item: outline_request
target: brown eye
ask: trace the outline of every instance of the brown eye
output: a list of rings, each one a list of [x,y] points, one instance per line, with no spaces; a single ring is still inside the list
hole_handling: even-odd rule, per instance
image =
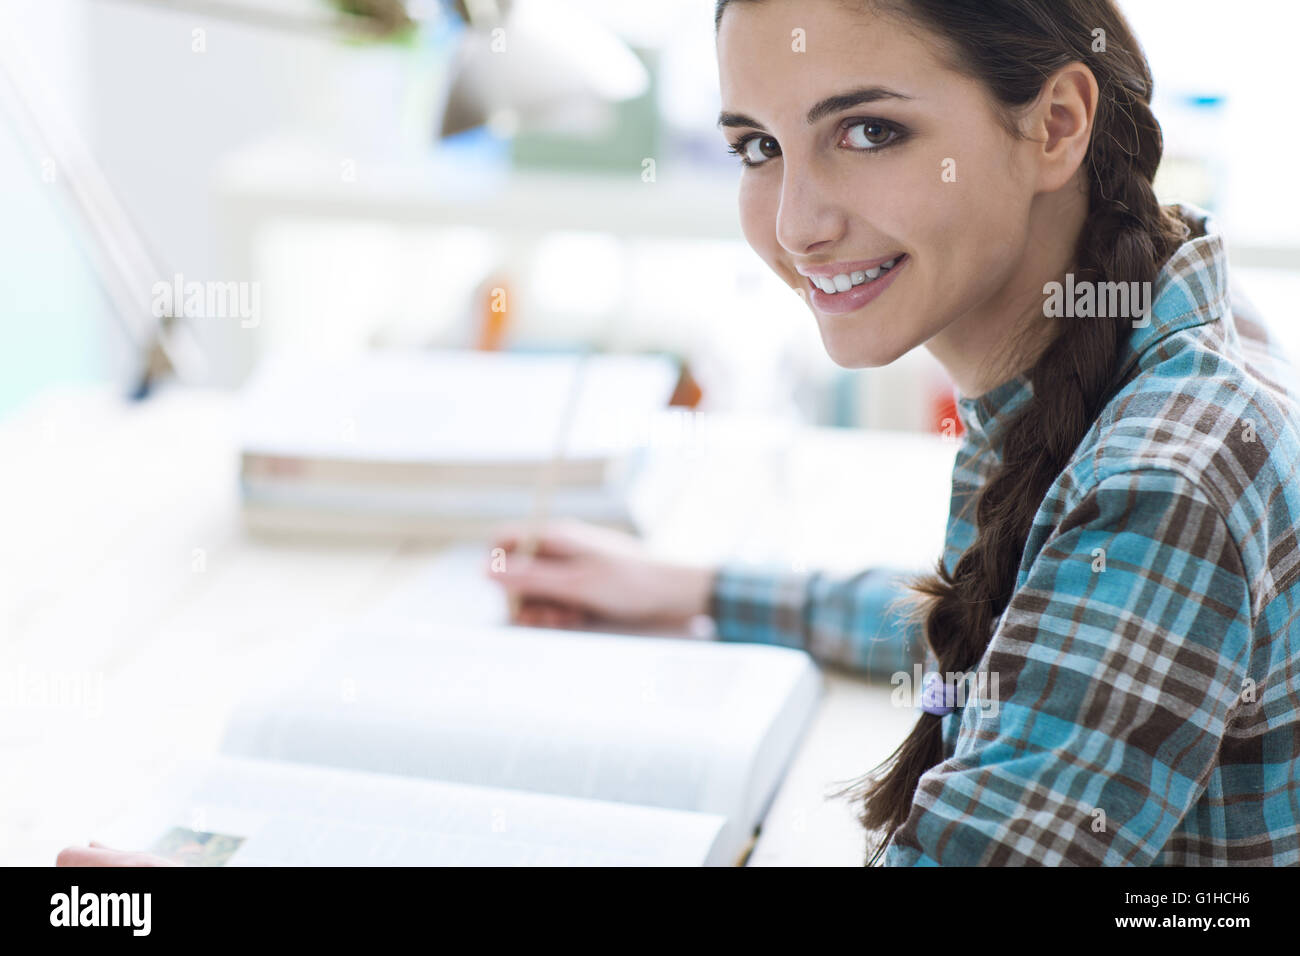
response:
[[[898,130],[889,124],[882,121],[869,120],[854,123],[846,128],[844,138],[849,146],[859,149],[870,150],[889,144],[897,138]]]
[[[748,164],[756,165],[776,156],[780,155],[780,146],[772,136],[760,136],[751,137],[742,147],[742,155]]]

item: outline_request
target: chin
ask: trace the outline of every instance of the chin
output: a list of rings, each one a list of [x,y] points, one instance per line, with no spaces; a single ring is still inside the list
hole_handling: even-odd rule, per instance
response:
[[[898,347],[891,343],[882,341],[859,328],[847,327],[854,321],[852,316],[827,316],[819,318],[819,328],[825,350],[833,363],[845,369],[879,368],[890,364],[906,353],[907,349]],[[835,328],[838,320],[844,327]]]

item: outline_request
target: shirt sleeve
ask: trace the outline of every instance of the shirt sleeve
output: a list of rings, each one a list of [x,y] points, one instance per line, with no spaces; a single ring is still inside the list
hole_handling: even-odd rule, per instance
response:
[[[907,621],[908,579],[917,572],[879,566],[843,577],[819,571],[795,572],[759,568],[741,564],[726,564],[716,573],[708,610],[715,622],[718,640],[765,643],[804,649],[819,661],[878,676],[912,670],[913,664],[923,660],[925,643],[922,628]]]
[[[1169,469],[1142,469],[1105,478],[1064,519],[1030,566],[1002,617],[960,712],[960,731],[954,753],[921,777],[909,816],[886,849],[885,865],[1150,865],[1202,791],[1216,761],[1226,722],[1245,685],[1251,645],[1252,620],[1249,584],[1240,555],[1220,512],[1194,483]]]

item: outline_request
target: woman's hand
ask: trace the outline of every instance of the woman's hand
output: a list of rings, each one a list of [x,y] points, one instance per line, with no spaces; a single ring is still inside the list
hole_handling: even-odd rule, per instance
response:
[[[67,847],[58,854],[55,865],[61,867],[131,867],[176,866],[181,865],[172,861],[146,853],[137,851],[122,851],[106,847],[92,840],[87,847]]]
[[[517,609],[513,623],[547,627],[573,627],[605,623],[619,625],[684,627],[693,616],[707,613],[715,569],[663,562],[648,555],[642,542],[632,535],[573,519],[552,521],[539,536],[532,558],[518,552],[527,525],[513,522],[500,528],[493,541],[485,573],[503,586]]]

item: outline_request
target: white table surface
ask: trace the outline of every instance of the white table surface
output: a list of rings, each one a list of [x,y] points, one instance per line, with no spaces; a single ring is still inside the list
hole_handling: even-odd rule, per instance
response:
[[[477,576],[478,546],[403,542],[338,543],[250,537],[239,523],[235,402],[225,392],[171,390],[139,405],[125,404],[103,389],[50,390],[0,427],[0,864],[48,865],[61,847],[94,838],[96,828],[149,789],[178,756],[215,750],[225,718],[251,675],[307,660],[339,622],[379,610],[414,587],[444,588],[454,613],[491,614],[496,588]],[[695,430],[696,444],[663,455],[666,464],[648,481],[649,546],[664,555],[697,560],[747,559],[845,571],[878,563],[924,567],[941,548],[954,443],[944,439],[719,420],[715,427]],[[911,726],[912,714],[890,704],[888,684],[828,672],[823,701],[765,821],[749,865],[858,865],[865,840],[846,801],[825,799],[836,783],[854,778],[889,754]]]

